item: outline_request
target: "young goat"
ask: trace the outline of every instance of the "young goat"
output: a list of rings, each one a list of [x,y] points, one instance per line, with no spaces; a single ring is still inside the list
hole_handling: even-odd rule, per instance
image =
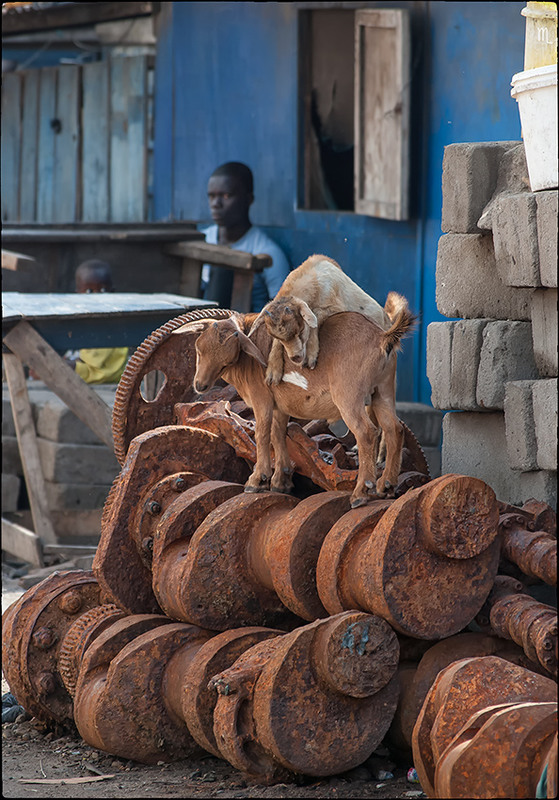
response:
[[[405,304],[387,332],[359,313],[347,312],[334,315],[325,321],[320,332],[321,360],[315,369],[299,368],[286,374],[278,386],[267,384],[265,378],[266,358],[273,342],[265,327],[257,329],[254,342],[246,335],[255,316],[235,314],[230,318],[209,323],[196,340],[196,370],[193,382],[194,390],[201,394],[210,389],[221,377],[234,386],[243,399],[254,411],[257,460],[252,473],[245,486],[245,491],[256,492],[270,488],[274,491],[289,492],[292,487],[290,462],[286,444],[286,429],[290,416],[302,419],[326,419],[331,422],[342,418],[355,437],[359,454],[358,480],[351,497],[351,507],[363,506],[370,498],[367,491],[376,485],[377,495],[383,497],[393,492],[400,470],[404,429],[395,413],[395,385],[396,355],[402,338],[412,327],[416,319]],[[382,476],[376,481],[376,461],[379,433],[377,422],[386,438],[386,465]],[[272,474],[270,444],[274,448],[275,466]],[[371,397],[369,409],[364,406]]]
[[[388,329],[400,308],[407,305],[407,300],[394,292],[389,293],[384,309],[345,274],[337,262],[328,257],[315,254],[306,259],[301,265],[287,276],[274,299],[265,306],[253,324],[250,336],[264,323],[273,340],[266,376],[267,383],[278,385],[283,375],[285,354],[293,363],[314,369],[319,355],[319,328],[327,317],[345,311],[353,311],[361,313],[378,324],[382,329]]]

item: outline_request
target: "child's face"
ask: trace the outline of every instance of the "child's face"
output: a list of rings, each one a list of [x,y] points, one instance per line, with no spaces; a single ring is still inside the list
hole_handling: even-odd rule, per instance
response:
[[[76,279],[76,293],[92,293],[109,292],[111,288],[110,284],[105,281],[101,281],[92,277],[86,277]]]

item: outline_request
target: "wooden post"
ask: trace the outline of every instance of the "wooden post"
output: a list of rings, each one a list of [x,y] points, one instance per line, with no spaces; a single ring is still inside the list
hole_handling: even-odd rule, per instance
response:
[[[43,542],[54,544],[57,540],[51,521],[39,453],[31,407],[22,363],[17,356],[7,352],[3,357],[5,373],[7,379],[17,437],[31,509],[35,532]]]
[[[85,424],[106,444],[113,450],[111,419],[111,410],[101,399],[72,369],[29,323],[22,321],[5,335],[3,341],[16,356],[34,370],[44,382],[68,407]]]

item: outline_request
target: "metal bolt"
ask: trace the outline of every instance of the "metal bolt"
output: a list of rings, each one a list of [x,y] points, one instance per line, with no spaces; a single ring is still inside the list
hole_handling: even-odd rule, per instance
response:
[[[56,689],[56,680],[54,675],[50,672],[42,672],[38,679],[38,684],[39,694],[42,696],[49,695],[54,693]]]
[[[155,501],[151,501],[148,505],[148,511],[151,515],[156,516],[160,514],[162,510],[162,508],[159,502]]]
[[[179,477],[174,481],[173,488],[176,492],[181,492],[185,490],[186,488],[186,482],[184,478],[185,477]]]
[[[153,550],[153,537],[147,537],[142,540],[142,548],[144,552],[152,554]]]
[[[52,647],[58,639],[55,633],[50,627],[45,626],[38,629],[33,633],[32,640],[35,647],[40,650],[46,650]]]
[[[75,614],[82,608],[82,599],[79,593],[74,590],[65,593],[60,600],[59,604],[62,611],[67,614]]]

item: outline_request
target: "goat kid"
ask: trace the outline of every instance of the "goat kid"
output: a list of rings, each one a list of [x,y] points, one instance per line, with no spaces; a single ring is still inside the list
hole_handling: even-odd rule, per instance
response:
[[[278,385],[281,381],[287,357],[295,364],[315,368],[319,352],[319,329],[326,318],[334,314],[346,311],[360,312],[386,330],[390,327],[400,309],[407,304],[406,300],[395,292],[389,292],[384,309],[345,274],[338,263],[326,256],[316,254],[311,256],[296,269],[287,276],[275,298],[266,305],[256,319],[249,333],[250,337],[264,323],[273,340],[265,379],[270,384]]]
[[[355,437],[359,454],[359,467],[356,485],[351,496],[351,507],[363,505],[373,498],[368,491],[376,487],[377,497],[392,495],[401,467],[403,428],[395,412],[395,385],[396,355],[402,338],[413,326],[416,318],[405,305],[386,332],[360,313],[348,312],[332,315],[322,325],[320,334],[321,360],[314,370],[298,367],[284,375],[280,385],[270,385],[265,380],[266,358],[273,343],[265,327],[258,328],[253,342],[247,334],[255,315],[233,314],[230,318],[210,323],[196,339],[196,370],[192,385],[197,393],[208,391],[221,377],[232,385],[254,413],[257,459],[252,473],[245,485],[245,491],[254,492],[268,490],[288,492],[292,489],[291,466],[286,443],[287,424],[290,416],[302,419],[325,419],[332,422],[342,418]],[[383,474],[376,480],[376,457],[378,449],[379,429],[375,422],[381,427],[386,441],[386,460]],[[271,445],[274,451],[275,463],[272,474]],[[369,410],[364,405],[371,397]]]

